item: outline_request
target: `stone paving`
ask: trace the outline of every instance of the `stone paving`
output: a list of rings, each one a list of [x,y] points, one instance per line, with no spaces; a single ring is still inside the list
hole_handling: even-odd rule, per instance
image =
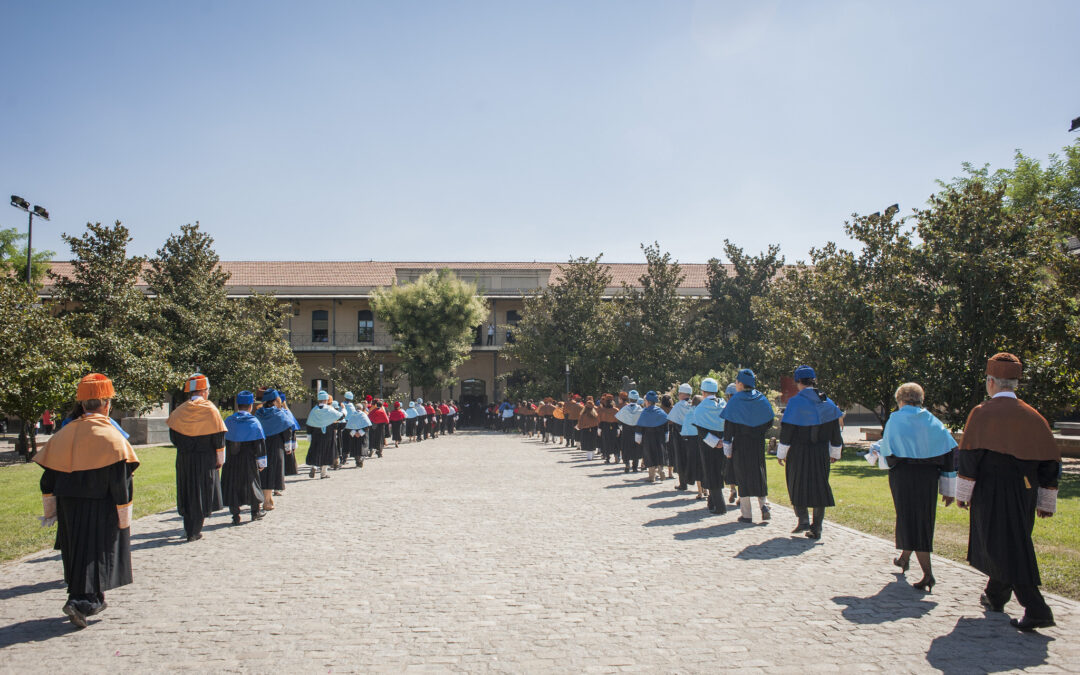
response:
[[[260,522],[230,527],[226,511],[210,518],[203,541],[182,544],[182,526],[174,511],[143,518],[133,524],[135,584],[108,593],[109,609],[79,632],[59,612],[65,599],[58,553],[49,550],[0,567],[0,672],[201,672],[721,672],[982,672],[1080,670],[1080,606],[1051,597],[1059,625],[1040,634],[1020,634],[1009,626],[1007,615],[982,613],[977,599],[984,577],[964,566],[936,560],[937,585],[932,595],[917,593],[893,569],[891,543],[828,524],[820,543],[789,534],[795,522],[790,511],[776,506],[770,526],[737,524],[735,512],[715,517],[669,481],[655,485],[574,452],[509,435],[469,432],[387,451],[385,458],[332,473],[329,480],[292,477],[277,509]]]

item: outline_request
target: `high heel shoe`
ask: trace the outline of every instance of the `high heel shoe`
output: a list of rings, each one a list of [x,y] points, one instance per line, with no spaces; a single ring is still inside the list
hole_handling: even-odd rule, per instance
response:
[[[932,593],[932,588],[936,583],[936,579],[932,575],[928,577],[925,577],[920,581],[912,585],[917,590],[928,593]]]
[[[898,567],[904,572],[908,571],[910,564],[910,559],[904,560],[900,558],[896,558],[893,560],[893,564]]]

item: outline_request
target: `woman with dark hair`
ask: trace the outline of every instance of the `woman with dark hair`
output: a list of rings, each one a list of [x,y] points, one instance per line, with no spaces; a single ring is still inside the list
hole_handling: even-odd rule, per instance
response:
[[[911,555],[914,551],[923,572],[923,579],[912,586],[918,590],[930,592],[936,582],[932,573],[930,555],[933,543],[939,488],[946,506],[954,501],[956,482],[956,442],[947,428],[924,407],[924,392],[920,385],[910,382],[901,385],[894,394],[899,409],[890,416],[884,428],[882,441],[872,446],[871,460],[876,455],[889,469],[889,483],[896,513],[895,542],[901,554],[893,563],[906,573]]]
[[[781,433],[776,456],[781,466],[786,466],[786,479],[790,500],[799,521],[793,533],[806,532],[806,537],[820,540],[825,509],[835,505],[829,481],[831,464],[840,459],[843,446],[841,423],[844,412],[817,387],[816,373],[811,367],[804,365],[795,369],[793,374],[799,392],[789,400],[781,420]],[[809,516],[809,509],[813,509],[813,522]]]
[[[585,403],[576,427],[581,443],[581,447],[587,454],[587,459],[592,460],[597,446],[597,442],[598,438],[597,434],[600,424],[599,415],[596,410],[593,398],[589,396]]]
[[[598,410],[600,437],[600,450],[607,464],[613,459],[617,464],[620,460],[620,453],[618,445],[618,423],[615,416],[617,411],[613,396],[605,393]]]

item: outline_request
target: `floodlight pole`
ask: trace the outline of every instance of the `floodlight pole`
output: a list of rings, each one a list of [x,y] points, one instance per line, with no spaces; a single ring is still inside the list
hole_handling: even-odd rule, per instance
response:
[[[34,216],[37,215],[45,220],[49,220],[48,211],[43,207],[36,205],[31,209],[27,201],[16,195],[12,195],[10,204],[14,207],[26,211],[28,215],[27,265],[26,280],[28,287],[32,287],[32,225]]]

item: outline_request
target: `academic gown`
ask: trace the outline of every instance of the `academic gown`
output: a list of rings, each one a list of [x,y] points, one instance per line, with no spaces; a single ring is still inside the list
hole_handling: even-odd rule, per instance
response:
[[[723,452],[722,442],[724,422],[720,415],[726,403],[715,396],[709,396],[693,409],[692,425],[697,429],[699,451],[702,462],[702,474],[700,480],[703,488],[719,494],[725,483],[724,476],[726,459]],[[710,436],[718,440],[714,448],[706,441]]]
[[[765,450],[766,436],[772,425],[772,419],[756,427],[725,420],[724,442],[732,444],[732,456],[729,462],[733,472],[733,483],[738,486],[739,497],[763,497],[768,495],[767,475]]]
[[[90,470],[64,472],[46,468],[40,480],[42,494],[53,494],[57,500],[57,530],[54,548],[60,550],[69,596],[98,596],[106,591],[133,582],[130,554],[130,528],[119,529],[117,507],[133,502],[132,473],[139,464],[119,461],[108,466]]]
[[[619,420],[620,447],[623,463],[634,462],[644,459],[644,452],[642,445],[636,442],[635,431],[636,423],[642,410],[641,406],[634,403],[630,403],[620,408],[616,415],[616,419]]]
[[[215,511],[224,508],[219,474],[216,467],[217,461],[217,449],[225,446],[224,431],[196,436],[188,436],[170,429],[170,441],[176,448],[177,511],[186,521],[190,518],[200,519],[210,516]]]
[[[661,467],[666,465],[664,446],[666,441],[667,423],[667,414],[658,407],[653,405],[644,408],[632,430],[633,434],[641,434],[642,440],[641,444],[643,464],[646,468]]]
[[[260,481],[257,458],[266,456],[267,452],[265,438],[246,441],[236,441],[226,440],[226,460],[221,471],[222,494],[225,505],[234,510],[242,506],[259,504],[263,502],[263,486]]]
[[[842,413],[828,397],[822,398],[815,389],[807,388],[789,401],[781,422],[781,433],[779,444],[789,446],[785,464],[788,493],[793,506],[803,508],[832,507],[835,503],[829,480],[831,465],[830,448],[842,448],[843,442],[840,420]]]

